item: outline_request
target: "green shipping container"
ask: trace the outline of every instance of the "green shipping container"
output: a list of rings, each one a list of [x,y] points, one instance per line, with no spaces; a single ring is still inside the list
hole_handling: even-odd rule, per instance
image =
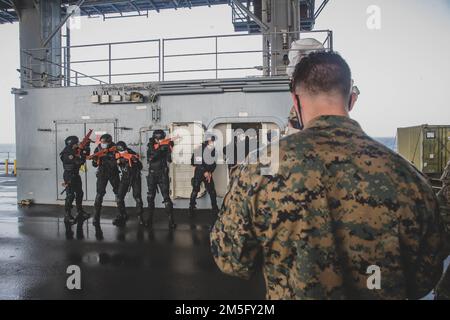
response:
[[[425,174],[433,178],[439,179],[447,163],[450,159],[450,125],[445,126],[429,125],[422,125],[420,126],[402,128],[398,128],[397,132],[398,152],[404,157],[410,161]]]

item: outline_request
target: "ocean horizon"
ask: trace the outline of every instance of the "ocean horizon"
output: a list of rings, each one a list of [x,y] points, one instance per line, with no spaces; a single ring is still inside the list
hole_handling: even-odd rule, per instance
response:
[[[14,144],[0,144],[0,161],[2,162],[7,159],[12,160],[16,159],[16,145]]]

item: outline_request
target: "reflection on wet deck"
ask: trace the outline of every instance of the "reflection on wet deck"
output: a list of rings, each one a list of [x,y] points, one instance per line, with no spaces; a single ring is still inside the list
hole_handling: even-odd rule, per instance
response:
[[[102,222],[103,240],[98,240],[91,220],[81,228],[73,227],[73,236],[67,234],[63,222],[63,208],[56,206],[34,206],[30,208],[18,209],[16,204],[14,179],[0,177],[0,299],[200,299],[263,299],[265,290],[262,275],[257,273],[249,282],[224,275],[217,268],[210,253],[209,242],[209,231],[212,220],[210,212],[206,211],[199,212],[193,220],[189,220],[184,210],[176,210],[175,217],[178,226],[176,230],[170,231],[167,227],[167,219],[163,211],[156,212],[154,231],[139,227],[134,215],[134,210],[130,208],[131,219],[125,228],[119,229],[112,225],[112,219],[116,213],[116,208],[105,208]],[[70,291],[66,289],[67,267],[74,264],[80,266],[82,274],[82,291]],[[430,293],[425,299],[434,298]],[[446,265],[450,262],[447,258]]]
[[[69,299],[74,298],[87,299],[264,299],[264,284],[261,274],[249,282],[223,275],[217,268],[211,256],[209,246],[209,230],[211,222],[211,213],[206,211],[201,212],[192,220],[188,219],[186,212],[178,210],[175,214],[178,226],[174,232],[168,231],[166,215],[162,211],[156,212],[154,232],[139,227],[134,216],[134,210],[130,209],[131,219],[125,228],[119,229],[112,225],[112,219],[116,213],[115,208],[105,208],[102,222],[103,240],[97,240],[91,220],[80,229],[73,227],[73,238],[67,236],[62,217],[63,209],[57,206],[33,206],[27,209],[17,209],[15,195],[15,182],[5,178],[0,178],[0,275],[0,299]],[[82,274],[82,291],[70,291],[66,289],[67,267],[73,264],[80,266]]]

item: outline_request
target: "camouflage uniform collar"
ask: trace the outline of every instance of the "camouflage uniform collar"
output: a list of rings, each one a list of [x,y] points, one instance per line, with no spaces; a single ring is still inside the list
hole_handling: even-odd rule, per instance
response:
[[[305,127],[305,129],[316,128],[325,129],[331,127],[335,127],[346,128],[351,130],[362,131],[362,129],[358,122],[346,116],[330,115],[324,115],[315,118],[310,121]]]

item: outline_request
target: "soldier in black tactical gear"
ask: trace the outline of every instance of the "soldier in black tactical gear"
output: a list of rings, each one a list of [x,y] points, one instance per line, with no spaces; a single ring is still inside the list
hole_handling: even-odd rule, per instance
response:
[[[115,145],[112,140],[112,136],[109,134],[103,134],[100,139],[100,144],[95,148],[92,160],[93,166],[97,168],[97,193],[94,204],[94,208],[95,212],[94,217],[93,224],[96,228],[96,231],[100,232],[100,215],[104,196],[106,193],[106,188],[109,180],[117,200],[118,189],[120,181],[119,172],[115,156]],[[105,152],[100,156],[94,156],[99,152]]]
[[[173,216],[173,204],[170,198],[169,191],[169,170],[168,163],[172,162],[171,154],[173,145],[172,141],[163,141],[166,136],[165,132],[162,130],[155,130],[152,136],[149,140],[147,153],[147,157],[149,166],[149,174],[147,178],[148,188],[148,200],[149,214],[148,227],[152,228],[153,215],[155,207],[155,198],[158,186],[161,192],[169,220],[169,229],[172,229],[176,227]]]
[[[86,157],[90,152],[88,145],[84,150],[79,150],[79,138],[75,136],[70,136],[65,139],[65,147],[60,154],[60,158],[63,164],[64,171],[63,176],[66,195],[65,204],[65,216],[64,221],[67,227],[78,223],[82,224],[86,220],[91,216],[85,212],[82,207],[83,196],[82,181],[79,172],[80,168],[86,161]],[[75,219],[71,213],[72,206],[74,199],[76,202],[77,215]]]
[[[136,207],[138,210],[138,220],[140,225],[145,225],[143,217],[143,203],[141,193],[141,171],[143,168],[142,164],[136,152],[127,147],[126,143],[120,140],[116,145],[117,148],[116,159],[121,172],[121,177],[118,192],[117,206],[119,210],[119,214],[113,222],[113,224],[120,227],[125,225],[127,220],[127,215],[125,205],[125,197],[132,187],[133,197],[136,202]]]
[[[216,167],[216,154],[214,145],[215,137],[216,136],[208,135],[201,147],[201,155],[199,149],[192,154],[191,161],[191,165],[195,167],[194,176],[191,181],[193,189],[190,198],[189,214],[192,218],[195,209],[197,196],[202,182],[204,183],[206,189],[209,194],[211,202],[213,214],[216,216],[219,210],[217,204],[215,185],[212,175]]]

